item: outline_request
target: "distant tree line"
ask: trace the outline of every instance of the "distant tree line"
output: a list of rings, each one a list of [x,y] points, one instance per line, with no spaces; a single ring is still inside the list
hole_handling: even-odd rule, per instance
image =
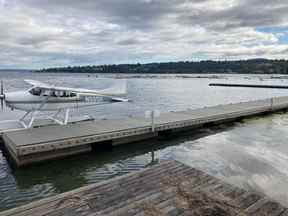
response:
[[[253,59],[249,60],[227,61],[211,61],[211,60],[195,62],[191,61],[169,62],[162,63],[134,64],[128,64],[88,66],[73,66],[54,68],[50,68],[38,70],[37,72],[56,72],[79,73],[145,73],[183,73],[187,74],[194,73],[223,73],[264,74],[288,74],[288,60],[280,60],[258,59]]]

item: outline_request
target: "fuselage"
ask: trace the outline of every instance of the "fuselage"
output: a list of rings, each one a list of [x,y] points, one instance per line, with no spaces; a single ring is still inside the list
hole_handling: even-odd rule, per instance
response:
[[[7,105],[8,106],[12,109],[16,109],[28,111],[35,110],[57,110],[67,108],[75,107],[80,103],[85,101],[86,100],[77,94],[72,95],[74,96],[57,96],[39,95],[35,95],[31,94],[28,89],[28,91],[21,91],[6,93],[5,96],[5,101]]]
[[[112,95],[105,94],[100,91],[97,92],[89,90],[84,89],[76,89],[57,87],[52,87],[42,83],[35,83],[43,86],[39,87],[35,86],[27,90],[7,93],[3,95],[5,99],[6,105],[12,109],[15,109],[27,111],[35,111],[39,110],[44,111],[50,111],[78,107],[98,105],[107,103],[120,102],[126,101],[125,99],[112,97]],[[33,81],[32,85],[33,84],[37,81]]]

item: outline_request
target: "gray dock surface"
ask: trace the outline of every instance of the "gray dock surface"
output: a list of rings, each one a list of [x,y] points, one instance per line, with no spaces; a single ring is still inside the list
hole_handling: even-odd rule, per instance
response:
[[[58,216],[63,215],[76,216],[135,216],[160,216],[164,215],[173,216],[181,215],[198,216],[203,215],[240,216],[284,216],[288,215],[287,208],[272,200],[262,195],[253,192],[249,192],[226,183],[203,172],[187,166],[175,161],[164,161],[159,164],[141,171],[99,183],[83,187],[78,189],[41,200],[0,213],[1,216]]]
[[[273,85],[257,84],[241,84],[225,83],[210,83],[209,86],[213,86],[228,87],[241,87],[258,88],[267,88],[284,89],[288,89],[288,86],[286,85]]]
[[[33,128],[16,131],[4,132],[2,136],[8,153],[16,164],[20,166],[50,159],[62,157],[91,151],[94,145],[118,145],[158,136],[164,133],[184,130],[226,122],[230,122],[245,117],[268,113],[288,108],[288,97],[279,97],[277,98],[223,105],[192,110],[164,113],[155,119],[154,132],[151,126],[151,120],[144,118],[131,118],[112,120],[102,120],[82,122],[65,125],[55,125],[37,128]]]

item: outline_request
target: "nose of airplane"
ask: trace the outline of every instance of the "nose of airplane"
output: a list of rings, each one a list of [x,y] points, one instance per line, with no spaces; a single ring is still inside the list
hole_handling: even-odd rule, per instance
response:
[[[6,93],[5,96],[5,101],[7,102],[11,102],[14,97],[13,98],[14,93]]]
[[[12,109],[11,103],[11,101],[12,103],[11,98],[13,98],[13,94],[12,96],[11,93],[5,93],[3,101],[4,99],[6,106],[11,107]]]
[[[27,101],[27,95],[26,93],[22,91],[17,91],[19,92],[15,92],[5,93],[5,100],[6,106],[10,107],[12,110],[17,107],[16,106],[18,103],[25,102],[26,99]]]
[[[26,97],[25,98],[26,94],[27,93],[20,91],[16,92],[5,93],[5,101],[8,103],[18,102],[25,101]]]

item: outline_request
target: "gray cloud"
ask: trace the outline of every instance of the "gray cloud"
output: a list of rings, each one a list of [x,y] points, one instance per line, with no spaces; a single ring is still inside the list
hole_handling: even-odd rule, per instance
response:
[[[191,25],[199,24],[209,29],[220,31],[243,27],[266,27],[282,25],[286,25],[288,24],[287,20],[288,16],[287,12],[288,8],[288,2],[286,3],[282,1],[250,0],[244,0],[233,6],[216,10],[213,8],[199,8],[195,7],[190,10],[184,10],[182,14],[180,14],[178,18],[178,22],[181,23]]]
[[[132,38],[127,38],[129,39],[125,39],[117,42],[117,44],[121,45],[125,45],[123,46],[128,45],[133,45],[141,43],[139,40]]]
[[[264,0],[116,0],[88,0],[84,1],[74,0],[7,0],[0,8],[0,50],[2,51],[0,59],[0,68],[11,67],[26,67],[36,68],[56,66],[95,64],[147,62],[152,61],[204,59],[235,58],[252,58],[257,57],[282,58],[287,56],[288,45],[278,42],[282,32],[261,32],[257,30],[261,27],[282,27],[284,32],[288,24],[288,2],[277,0],[272,1]]]
[[[126,26],[130,28],[149,28],[154,27],[158,20],[166,14],[173,13],[175,9],[175,5],[177,5],[182,2],[185,2],[185,0],[171,0],[167,2],[167,0],[98,0],[97,1],[93,0],[80,1],[76,0],[63,0],[59,1],[55,0],[45,0],[41,1],[35,0],[24,0],[24,2],[29,4],[32,7],[36,7],[47,11],[66,14],[68,13],[72,13],[76,16],[87,16],[87,19],[100,18],[108,22]]]

